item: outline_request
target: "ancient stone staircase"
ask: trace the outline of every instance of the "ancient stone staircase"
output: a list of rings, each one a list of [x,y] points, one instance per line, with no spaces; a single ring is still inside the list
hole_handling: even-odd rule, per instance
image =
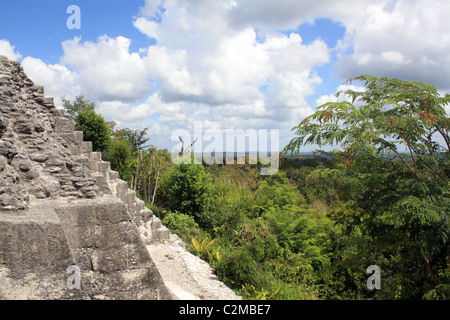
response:
[[[169,232],[128,186],[101,156],[99,152],[93,152],[91,142],[83,142],[83,133],[75,130],[73,122],[64,117],[64,112],[56,108],[53,98],[45,98],[43,87],[36,85],[27,77],[19,63],[0,56],[0,299],[174,299],[165,285],[145,245],[162,243],[171,236]],[[77,267],[79,272],[80,287],[73,290],[66,284],[68,267]]]
[[[156,241],[170,240],[170,232],[161,222],[159,218],[155,216],[151,210],[146,207],[144,202],[136,196],[136,192],[128,187],[127,182],[120,179],[117,171],[111,170],[110,163],[102,160],[101,152],[94,152],[92,146],[92,141],[83,141],[83,131],[74,131],[74,125],[72,121],[64,117],[64,110],[58,110],[57,113],[56,129],[65,140],[72,153],[82,157],[85,166],[89,168],[91,172],[91,177],[95,179],[95,185],[99,187],[101,193],[115,196],[124,202],[138,229],[145,244],[149,244]]]

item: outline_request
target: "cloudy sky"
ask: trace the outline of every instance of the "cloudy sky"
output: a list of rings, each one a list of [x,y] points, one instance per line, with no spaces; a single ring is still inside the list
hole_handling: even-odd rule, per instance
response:
[[[434,85],[442,92],[450,91],[450,0],[444,0],[182,0],[62,0],[44,1],[22,0],[1,0],[0,5],[0,53],[21,62],[27,74],[36,84],[45,85],[46,96],[53,96],[60,107],[62,95],[71,99],[80,94],[97,103],[97,111],[108,121],[117,121],[117,128],[148,129],[152,144],[170,149],[177,143],[170,140],[175,129],[193,130],[194,121],[200,121],[205,129],[279,129],[281,148],[294,136],[290,129],[314,111],[318,104],[331,101],[346,79],[364,74],[422,81]],[[71,4],[80,7],[80,29],[69,29],[67,22],[73,22],[73,11],[66,12]]]

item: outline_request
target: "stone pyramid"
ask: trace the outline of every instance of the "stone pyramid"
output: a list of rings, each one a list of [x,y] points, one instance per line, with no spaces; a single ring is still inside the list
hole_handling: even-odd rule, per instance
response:
[[[166,239],[170,236],[169,232],[128,186],[126,182],[120,180],[117,172],[110,170],[110,163],[102,161],[100,153],[92,151],[92,143],[83,141],[83,132],[74,131],[73,122],[65,118],[63,110],[57,109],[52,98],[45,98],[43,86],[37,86],[27,77],[19,63],[0,56],[0,299],[173,299],[173,294],[165,285],[145,246],[150,243]]]

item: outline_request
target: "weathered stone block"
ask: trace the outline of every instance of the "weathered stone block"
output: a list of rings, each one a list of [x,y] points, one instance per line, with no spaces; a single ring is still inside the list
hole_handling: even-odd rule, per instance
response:
[[[55,106],[54,102],[54,98],[50,97],[48,97],[43,100],[41,104],[46,107],[49,108],[51,108]]]
[[[87,153],[92,152],[93,148],[92,147],[92,142],[90,141],[83,141],[82,144],[82,151],[83,153]]]
[[[0,250],[2,251],[0,255],[0,265],[5,265],[16,274],[23,274],[33,272],[48,272],[65,270],[69,265],[73,264],[72,256],[68,246],[61,226],[53,222],[41,221],[36,221],[31,218],[16,217],[15,219],[10,217],[4,218],[0,219]]]
[[[74,122],[66,118],[60,117],[55,117],[54,120],[54,126],[56,130],[60,133],[72,133],[74,130]]]
[[[33,161],[37,162],[42,163],[48,160],[50,155],[47,153],[33,153],[35,154],[30,154],[30,159]]]
[[[127,196],[128,186],[127,182],[123,181],[124,180],[119,180],[116,187],[116,196],[123,201],[126,202]]]
[[[103,161],[99,161],[99,170],[104,176],[109,178],[110,164],[109,162]]]
[[[119,178],[119,173],[116,171],[110,170],[109,173],[109,177],[111,181],[117,181]]]
[[[89,155],[89,167],[91,171],[95,172],[99,172],[99,161],[101,161],[101,153],[99,152],[91,152]]]

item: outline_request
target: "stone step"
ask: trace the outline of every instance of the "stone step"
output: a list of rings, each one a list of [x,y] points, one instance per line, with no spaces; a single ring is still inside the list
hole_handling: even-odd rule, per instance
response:
[[[146,207],[144,207],[142,215],[145,221],[149,221],[149,220],[153,219],[153,211],[149,209]]]
[[[153,215],[153,212],[145,206],[145,202],[138,198],[135,191],[128,188],[128,183],[120,179],[118,171],[111,170],[109,162],[101,160],[101,152],[87,152],[89,157],[90,169],[96,173],[93,175],[96,180],[96,184],[104,194],[112,194],[122,200],[126,205],[129,213],[137,225],[144,228],[147,220],[151,226],[148,232],[151,233],[151,241],[162,241],[170,239],[170,230],[161,223],[160,219]]]
[[[117,185],[119,181],[119,176],[118,172],[111,170],[110,169],[107,173],[108,177],[108,182],[113,195],[116,195],[117,193]]]
[[[75,141],[74,141],[76,145],[82,145],[83,143],[83,131],[74,131],[73,133],[75,137]]]
[[[72,153],[76,155],[81,155],[83,151],[82,150],[83,136],[83,132],[81,131],[74,131],[72,132],[63,132],[59,133],[59,136],[64,139]]]
[[[128,188],[126,200],[125,202],[128,204],[132,205],[136,204],[136,199],[137,199],[135,190],[129,189]]]
[[[90,152],[89,155],[89,169],[94,172],[100,172],[99,162],[101,161],[101,153],[99,152]]]
[[[73,121],[68,119],[64,117],[57,117],[53,118],[55,119],[54,125],[57,132],[58,131],[60,133],[70,133],[74,132],[74,125]]]
[[[155,231],[161,228],[162,226],[161,220],[155,216],[153,216],[152,226],[152,230]]]
[[[111,170],[110,169],[109,174],[110,181],[112,181],[117,182],[115,181],[119,180],[119,173],[117,171]]]
[[[77,138],[75,134],[75,132],[59,132],[58,136],[62,138],[66,141],[67,144],[72,145],[77,145]]]
[[[54,108],[56,109],[52,109],[52,112],[55,116],[60,117],[65,117],[65,110],[63,109],[58,109]]]
[[[91,141],[83,141],[81,145],[81,149],[82,153],[88,153],[93,152],[93,148],[92,143]]]
[[[111,190],[107,180],[105,176],[102,174],[98,172],[91,174],[91,177],[96,180],[95,186],[96,185],[99,187],[100,191],[104,193],[105,194],[113,194],[112,190]]]
[[[122,180],[118,180],[115,192],[116,192],[116,196],[124,202],[126,203],[127,194],[128,188],[128,183]]]
[[[136,198],[136,209],[138,213],[139,211],[139,213],[144,210],[145,206],[145,202],[138,198]]]
[[[48,109],[54,108],[55,107],[54,98],[52,97],[45,97],[43,101],[42,101],[39,103]]]
[[[140,219],[136,205],[136,194],[134,190],[128,189],[127,191],[126,198],[124,202],[126,203],[128,210],[128,211],[135,221],[135,222],[138,226],[140,223]]]
[[[160,241],[169,240],[170,238],[170,230],[166,227],[161,225],[159,228],[155,229],[154,230],[152,226],[152,234],[151,232],[152,237],[152,241]],[[155,223],[155,218],[157,219],[155,216],[154,219],[153,223]]]
[[[106,161],[101,160],[98,162],[99,168],[99,172],[103,174],[105,177],[109,178],[110,167],[110,163]]]
[[[162,224],[161,220],[152,213],[151,222],[151,241],[160,241],[169,240],[171,235],[170,231],[166,226],[162,225]],[[146,209],[150,211],[152,210]]]
[[[156,238],[161,241],[162,240],[169,240],[170,238],[170,231],[167,227],[163,226],[157,230],[156,234]]]
[[[0,231],[2,241],[0,248],[0,266],[24,271],[27,278],[25,282],[28,286],[35,273],[40,275],[39,281],[36,282],[36,288],[40,285],[43,278],[40,270],[44,270],[49,273],[62,274],[66,267],[75,263],[66,239],[65,233],[57,216],[53,209],[49,207],[47,198],[46,200],[38,200],[30,203],[29,215],[25,216],[11,216],[7,218],[0,216]],[[46,204],[38,207],[34,206],[37,201],[41,201]],[[2,273],[2,284],[7,284],[8,281],[4,282],[7,275]],[[10,284],[9,290],[14,290],[14,282],[12,282],[12,288]],[[7,293],[8,289],[1,292],[3,294]]]

